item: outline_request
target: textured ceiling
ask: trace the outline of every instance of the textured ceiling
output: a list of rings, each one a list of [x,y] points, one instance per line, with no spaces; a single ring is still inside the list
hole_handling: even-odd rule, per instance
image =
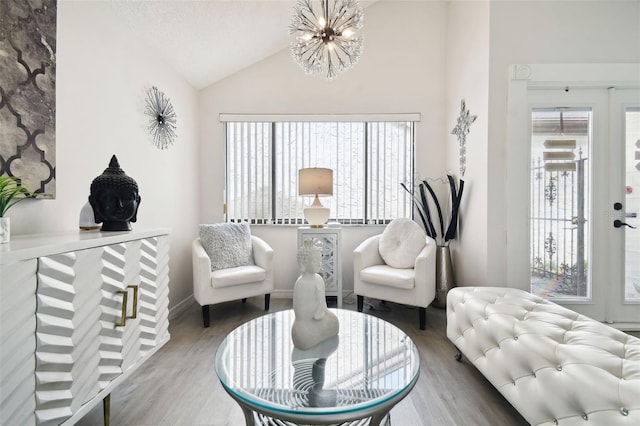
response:
[[[200,89],[209,85],[282,50],[289,47],[288,27],[295,0],[167,0],[159,1],[137,0],[111,0],[110,5],[115,14],[134,34],[155,51],[195,88]]]

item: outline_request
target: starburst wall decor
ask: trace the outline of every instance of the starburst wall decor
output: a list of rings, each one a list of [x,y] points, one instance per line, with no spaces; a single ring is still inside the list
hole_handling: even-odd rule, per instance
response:
[[[177,117],[174,109],[168,97],[161,91],[157,87],[153,86],[152,88],[147,90],[145,113],[149,118],[148,129],[153,138],[153,142],[156,147],[164,150],[174,143],[177,136],[176,132],[176,128]]]

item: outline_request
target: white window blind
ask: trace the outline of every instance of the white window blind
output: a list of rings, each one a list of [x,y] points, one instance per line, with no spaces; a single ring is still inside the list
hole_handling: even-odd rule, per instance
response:
[[[344,224],[385,223],[397,217],[411,217],[411,200],[399,183],[406,182],[412,188],[414,141],[414,121],[408,121],[272,121],[268,122],[226,121],[227,168],[226,197],[227,221],[247,221],[253,224],[304,224],[303,207],[311,203],[311,199],[298,196],[298,169],[310,167],[325,167],[333,170],[334,184],[333,196],[321,198],[321,202],[331,209],[330,221],[338,221]]]

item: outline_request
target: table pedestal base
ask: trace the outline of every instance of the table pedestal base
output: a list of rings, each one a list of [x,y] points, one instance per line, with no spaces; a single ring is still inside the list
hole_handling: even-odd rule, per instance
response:
[[[330,426],[391,426],[390,413],[383,413],[385,414],[375,415],[370,418],[361,419],[342,423],[327,425]],[[252,423],[247,423],[247,425],[274,426],[311,426],[306,424],[294,423],[278,419],[275,419],[259,413],[252,413],[254,418]],[[247,414],[245,411],[245,419]]]

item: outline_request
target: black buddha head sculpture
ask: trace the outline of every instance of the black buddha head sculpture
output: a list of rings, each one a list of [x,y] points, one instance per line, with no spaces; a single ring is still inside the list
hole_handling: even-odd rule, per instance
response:
[[[101,231],[131,231],[130,222],[137,222],[137,212],[141,199],[136,181],[125,174],[121,168],[115,155],[113,155],[108,168],[104,170],[103,174],[95,178],[91,184],[89,200],[93,210],[96,223],[102,223]]]

